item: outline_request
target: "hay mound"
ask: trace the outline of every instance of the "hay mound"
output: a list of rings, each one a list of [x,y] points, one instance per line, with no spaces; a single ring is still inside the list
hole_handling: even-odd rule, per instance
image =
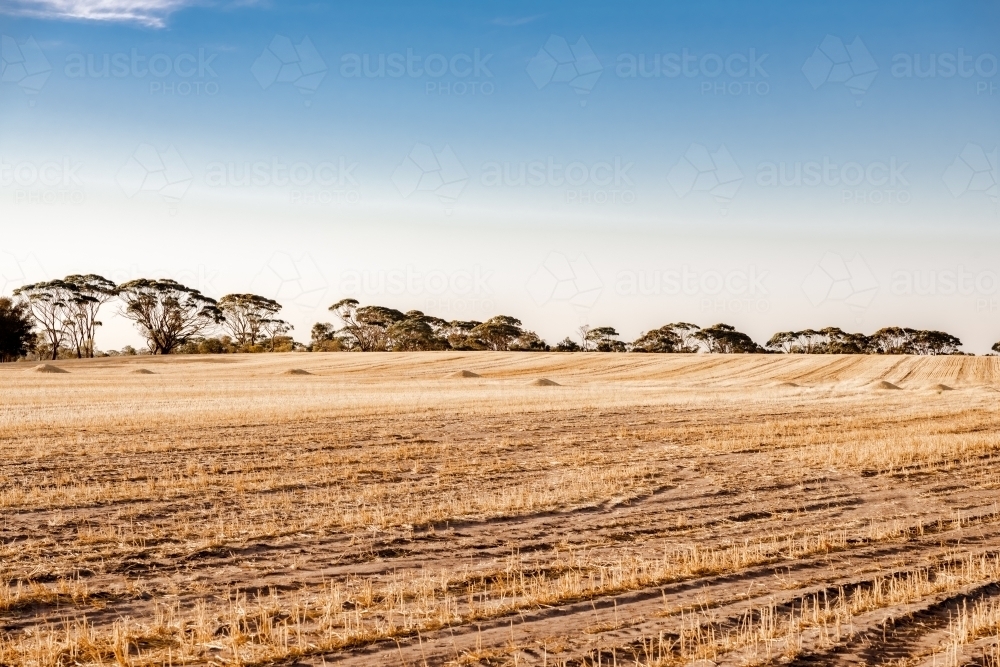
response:
[[[873,388],[883,390],[900,390],[901,388],[894,384],[884,380],[882,380],[872,384]]]
[[[456,378],[477,378],[481,377],[480,375],[471,371],[465,370],[460,370],[450,375],[449,377]]]
[[[30,372],[39,373],[66,373],[70,372],[64,369],[48,364],[41,364],[30,369]]]
[[[802,386],[793,382],[780,382],[774,386],[781,388],[799,388]]]
[[[282,375],[311,375],[313,374],[303,369],[289,369],[291,370],[284,371]]]
[[[930,387],[931,390],[938,391],[949,391],[954,389],[947,385],[938,383]]]
[[[129,372],[132,374],[137,374],[146,375],[155,374],[154,372],[148,369],[144,368],[138,368]]]
[[[561,385],[551,380],[544,378],[540,378],[542,379],[537,379],[531,382],[529,386],[561,386]]]

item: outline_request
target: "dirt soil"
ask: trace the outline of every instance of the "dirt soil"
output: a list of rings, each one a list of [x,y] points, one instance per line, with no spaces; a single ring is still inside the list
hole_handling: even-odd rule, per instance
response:
[[[98,359],[52,363],[69,373],[37,374],[21,363],[0,367],[0,665],[294,664],[299,665],[671,665],[675,664],[902,665],[996,664],[1000,633],[1000,358],[474,353],[319,353]],[[872,391],[880,382],[900,390]]]

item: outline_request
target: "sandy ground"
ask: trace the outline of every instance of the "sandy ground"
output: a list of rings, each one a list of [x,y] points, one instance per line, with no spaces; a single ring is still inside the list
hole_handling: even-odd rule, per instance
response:
[[[995,664],[1000,613],[1000,471],[1000,358],[964,358],[455,353],[301,354],[73,360],[53,363],[69,373],[40,373],[29,364],[0,365],[0,631],[0,664],[130,664],[481,665],[678,664]]]

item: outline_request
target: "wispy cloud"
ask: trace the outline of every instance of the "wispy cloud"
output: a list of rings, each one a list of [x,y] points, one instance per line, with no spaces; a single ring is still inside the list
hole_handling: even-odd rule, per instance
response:
[[[494,18],[491,22],[495,25],[505,27],[515,27],[527,24],[535,21],[545,16],[545,14],[534,15],[521,17],[504,17]]]
[[[164,27],[166,20],[170,14],[184,7],[201,3],[197,0],[10,0],[0,3],[0,12],[15,15],[46,19],[70,19],[96,21],[133,23],[156,28]]]

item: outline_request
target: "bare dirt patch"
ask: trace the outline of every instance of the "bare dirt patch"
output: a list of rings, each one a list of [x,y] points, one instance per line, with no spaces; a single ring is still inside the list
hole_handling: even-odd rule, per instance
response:
[[[36,373],[63,374],[67,373],[70,371],[50,364],[45,363],[34,366],[28,370],[29,372]]]
[[[899,390],[902,388],[897,385],[890,382],[884,380],[880,380],[872,385],[873,388],[879,390]]]

